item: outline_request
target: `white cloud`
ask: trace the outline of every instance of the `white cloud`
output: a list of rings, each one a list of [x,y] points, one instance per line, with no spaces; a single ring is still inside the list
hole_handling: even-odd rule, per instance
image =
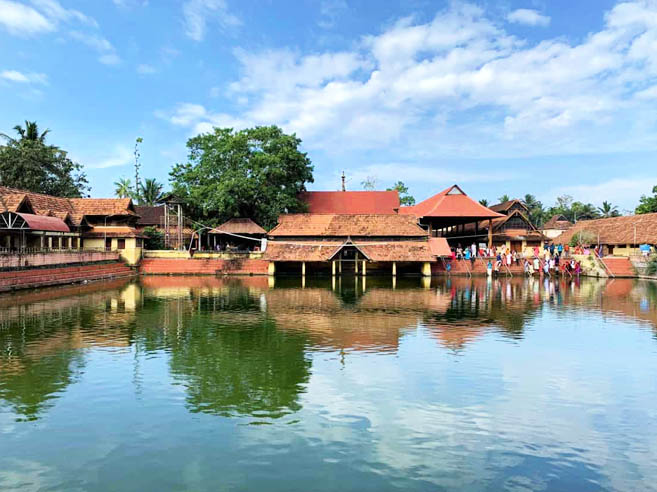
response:
[[[8,0],[0,0],[0,25],[4,26],[10,34],[28,36],[55,30],[55,26],[53,22],[33,8],[20,3]]]
[[[5,70],[0,73],[0,78],[11,82],[20,83],[31,84],[29,83],[45,85],[47,84],[47,76],[42,73],[24,73],[19,71],[13,70]]]
[[[229,11],[225,0],[187,0],[183,5],[184,30],[187,36],[196,41],[201,41],[205,37],[208,21],[214,21],[222,28],[229,28],[241,25],[241,20]]]
[[[543,195],[547,203],[553,203],[559,195],[569,195],[574,197],[580,202],[599,204],[604,200],[608,201],[623,208],[631,210],[637,205],[638,199],[641,195],[652,195],[652,189],[657,181],[657,174],[650,176],[630,176],[626,178],[616,178],[602,182],[593,184],[581,184],[564,186],[555,188],[548,191]]]
[[[322,0],[320,3],[320,10],[321,18],[318,24],[321,28],[328,29],[334,27],[338,19],[348,8],[347,2],[344,0]]]
[[[49,18],[58,22],[79,22],[94,27],[98,27],[96,20],[75,9],[65,9],[60,3],[55,0],[31,0],[31,3]]]
[[[518,9],[508,13],[507,20],[512,23],[524,24],[531,26],[548,26],[550,22],[550,17],[542,14],[536,10],[528,9]]]
[[[129,147],[122,145],[116,145],[111,153],[101,158],[95,162],[91,162],[87,167],[99,169],[124,166],[132,163],[134,158],[132,151]]]
[[[214,113],[210,112],[203,106],[199,104],[183,103],[178,105],[174,111],[169,113],[161,111],[155,112],[156,116],[169,122],[174,125],[184,127],[188,127],[192,129],[192,133],[195,134],[211,132],[214,127],[242,129],[252,123],[225,113]]]
[[[97,34],[78,31],[71,31],[69,34],[71,38],[88,46],[99,53],[99,57],[98,60],[102,63],[108,65],[116,65],[122,62],[121,60],[112,44],[105,38]]]

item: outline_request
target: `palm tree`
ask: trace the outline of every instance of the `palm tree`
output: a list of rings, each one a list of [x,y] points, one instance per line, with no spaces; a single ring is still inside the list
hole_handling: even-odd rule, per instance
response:
[[[161,201],[162,195],[163,185],[155,179],[146,179],[140,187],[140,193],[138,198],[141,205],[147,205],[152,206]]]
[[[603,201],[602,206],[597,208],[601,216],[605,218],[612,217],[616,217],[620,215],[619,211],[617,206],[612,206],[611,202]]]
[[[120,177],[119,180],[114,182],[115,188],[115,195],[120,198],[133,198],[133,191],[131,181],[129,178]]]
[[[537,200],[535,196],[531,194],[525,194],[523,201],[528,209],[529,214],[529,218],[533,225],[538,226],[543,222],[545,213],[543,205],[541,201]]]
[[[50,131],[49,128],[42,132],[39,132],[38,125],[36,121],[32,122],[25,120],[25,129],[19,125],[14,126],[13,129],[17,132],[19,136],[21,141],[32,141],[41,143],[45,143],[45,138]],[[5,134],[0,134],[1,136],[10,141],[14,141],[16,140]]]
[[[498,198],[499,202],[499,203],[503,203],[509,201],[510,199],[510,197],[506,194],[505,194]]]
[[[488,200],[484,198],[485,199],[481,199],[480,198],[479,203],[482,205],[486,207],[488,206]]]

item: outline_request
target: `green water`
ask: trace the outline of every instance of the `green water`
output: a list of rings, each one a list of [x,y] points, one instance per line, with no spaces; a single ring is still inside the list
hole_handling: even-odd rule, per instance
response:
[[[212,278],[146,277],[140,282],[121,281],[0,296],[0,490],[121,491],[168,490],[193,491],[328,491],[551,490],[558,491],[657,491],[657,285],[626,280],[558,283],[521,280],[411,279],[327,279],[277,279],[273,286],[267,278],[224,280]]]

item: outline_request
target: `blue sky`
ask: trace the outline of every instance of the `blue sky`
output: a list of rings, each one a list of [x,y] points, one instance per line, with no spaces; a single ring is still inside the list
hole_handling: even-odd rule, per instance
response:
[[[52,130],[50,141],[69,151],[87,169],[94,196],[111,196],[115,178],[132,175],[132,147],[137,136],[143,137],[141,174],[167,182],[170,165],[186,160],[186,139],[215,125],[239,128],[259,124],[277,124],[300,137],[315,166],[315,189],[338,189],[341,170],[347,172],[349,189],[358,189],[365,176],[374,176],[382,189],[401,178],[419,200],[456,182],[475,198],[533,193],[549,205],[563,192],[598,205],[605,198],[628,210],[656,184],[657,110],[657,1],[609,1],[516,0],[490,2],[318,0],[314,1],[156,0],[0,0],[0,131],[5,132],[28,118]]]

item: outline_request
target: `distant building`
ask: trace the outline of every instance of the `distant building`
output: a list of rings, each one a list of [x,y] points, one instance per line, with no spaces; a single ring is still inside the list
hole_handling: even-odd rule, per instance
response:
[[[228,251],[232,250],[237,251],[260,251],[261,247],[261,240],[265,237],[267,233],[264,229],[249,218],[233,218],[209,231],[209,247],[214,250]]]
[[[400,201],[398,191],[311,191],[302,193],[299,198],[306,203],[308,208],[307,212],[313,214],[396,214],[400,206]]]
[[[530,220],[528,206],[521,200],[517,199],[513,199],[498,204],[492,205],[489,209],[504,215],[492,221],[492,229],[493,245],[497,247],[502,247],[531,256],[535,247],[540,246],[546,238],[535,226]],[[485,223],[480,223],[480,229],[484,229],[487,233],[489,229],[489,225]]]
[[[551,217],[542,227],[542,233],[549,239],[554,239],[561,235],[565,231],[569,229],[573,226],[573,223],[569,221],[566,217],[560,214],[558,214]]]
[[[657,244],[657,213],[633,215],[591,220],[581,220],[557,237],[554,243],[569,244],[574,238],[576,242],[589,246],[601,245],[603,255],[629,256],[642,254],[639,249],[641,245],[650,245],[653,253]]]
[[[167,232],[165,221],[165,207],[168,206],[163,204],[155,206],[134,206],[139,218],[137,224],[138,229],[142,234],[146,227],[153,227],[159,232],[165,236]],[[168,232],[169,236],[168,246],[173,249],[188,249],[194,231],[191,223],[188,219],[183,219],[182,235],[178,235],[177,216],[171,216]],[[179,244],[179,240],[182,240],[182,244]]]
[[[111,198],[107,199],[85,198],[62,198],[8,187],[0,186],[0,246],[8,251],[43,250],[94,250],[117,251],[128,261],[134,263],[140,258],[142,245],[142,236],[137,229],[138,216],[130,198]]]

